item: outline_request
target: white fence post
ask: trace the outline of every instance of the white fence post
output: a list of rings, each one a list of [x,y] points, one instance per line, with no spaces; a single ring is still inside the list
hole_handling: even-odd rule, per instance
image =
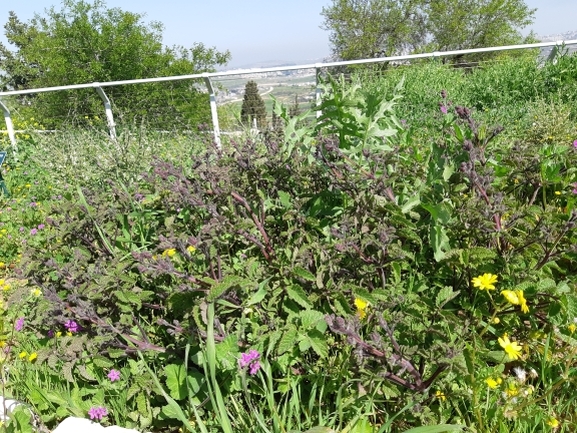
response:
[[[107,120],[107,125],[109,129],[110,138],[115,142],[117,141],[117,137],[115,127],[114,119],[113,115],[110,101],[106,94],[98,82],[92,83],[92,85],[104,103],[105,113]]]
[[[320,105],[321,101],[322,90],[320,87],[321,64],[316,64],[315,67],[316,86],[315,93],[315,99],[317,106]],[[317,118],[321,117],[322,113],[322,111],[321,110],[317,110],[316,115]]]
[[[221,149],[220,131],[215,92],[212,83],[208,74],[203,74],[204,80],[209,93],[211,113],[212,120],[213,126],[214,140],[218,149]]]
[[[12,147],[14,157],[17,162],[17,155],[18,151],[14,128],[13,123],[11,118],[11,114],[7,106],[0,100],[0,105],[3,111],[8,134]]]

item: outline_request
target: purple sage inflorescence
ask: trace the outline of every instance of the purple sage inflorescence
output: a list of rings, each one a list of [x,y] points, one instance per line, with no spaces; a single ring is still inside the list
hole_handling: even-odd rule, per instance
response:
[[[69,320],[65,322],[64,326],[68,332],[75,333],[79,331],[79,326],[76,322],[72,320]]]
[[[241,354],[241,358],[239,360],[239,367],[244,368],[249,367],[249,374],[255,375],[261,367],[259,362],[260,356],[259,352],[253,349],[246,353]]]
[[[108,415],[108,412],[106,408],[100,406],[98,407],[93,407],[88,411],[88,415],[89,415],[91,420],[100,420]]]
[[[25,318],[23,317],[21,317],[17,319],[15,325],[14,324],[14,329],[19,332],[20,331],[23,329],[24,325]]]

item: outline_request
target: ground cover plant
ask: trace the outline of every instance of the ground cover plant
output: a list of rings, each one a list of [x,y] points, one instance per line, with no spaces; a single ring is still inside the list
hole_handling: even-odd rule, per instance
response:
[[[20,137],[18,155],[2,168],[12,196],[0,201],[1,370],[3,393],[25,403],[3,426],[10,431],[49,430],[66,416],[88,417],[98,422],[158,432],[507,432],[574,431],[577,330],[576,262],[577,140],[574,109],[576,57],[563,57],[555,64],[541,65],[529,56],[484,65],[470,74],[431,62],[380,75],[325,78],[321,117],[313,124],[307,112],[293,118],[278,104],[276,117],[283,120],[283,133],[230,140],[220,150],[201,134],[193,137],[126,130],[115,143],[102,131],[73,131],[64,137],[29,134]]]

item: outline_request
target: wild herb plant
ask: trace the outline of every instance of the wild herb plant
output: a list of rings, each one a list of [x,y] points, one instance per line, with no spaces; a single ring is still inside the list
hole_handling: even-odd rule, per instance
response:
[[[24,317],[23,329],[4,339],[10,345],[11,375],[6,385],[13,395],[28,402],[50,427],[69,414],[146,430],[279,432],[292,431],[386,432],[499,431],[572,431],[575,427],[573,398],[577,301],[575,294],[575,221],[577,141],[562,102],[525,105],[526,113],[555,113],[564,125],[543,140],[549,114],[512,141],[508,124],[487,125],[485,108],[468,106],[466,96],[444,86],[427,95],[429,105],[411,119],[403,112],[413,84],[409,76],[387,99],[373,87],[327,79],[319,123],[307,123],[309,112],[293,118],[277,106],[285,134],[284,139],[231,141],[221,149],[211,146],[178,159],[168,155],[137,162],[138,140],[126,140],[127,173],[116,175],[112,158],[101,176],[92,171],[76,185],[63,173],[56,191],[35,209],[24,200],[25,175],[12,169],[13,205],[25,231],[12,246],[0,277],[29,284],[16,289],[8,282],[4,331]],[[418,116],[427,117],[426,134],[413,123]],[[12,237],[20,229],[0,215]],[[22,352],[37,353],[31,363],[14,355]],[[49,171],[39,163],[38,180],[48,179]],[[42,222],[46,226],[32,238],[29,231]]]

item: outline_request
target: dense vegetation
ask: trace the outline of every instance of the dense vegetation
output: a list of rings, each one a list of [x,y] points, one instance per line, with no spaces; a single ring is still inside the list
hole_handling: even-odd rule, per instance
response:
[[[533,56],[488,63],[469,72],[432,62],[349,78],[326,77],[319,122],[309,123],[309,112],[291,118],[278,104],[275,118],[285,132],[232,140],[218,150],[202,136],[152,134],[121,127],[119,141],[111,142],[104,131],[75,129],[52,136],[20,134],[18,160],[11,153],[3,173],[13,197],[0,197],[0,282],[2,298],[2,392],[26,403],[49,429],[70,414],[147,431],[236,432],[434,432],[457,431],[496,432],[575,431],[577,331],[576,260],[577,57],[562,56],[556,64],[540,65]],[[28,411],[18,409],[8,427],[13,431],[30,431]]]

